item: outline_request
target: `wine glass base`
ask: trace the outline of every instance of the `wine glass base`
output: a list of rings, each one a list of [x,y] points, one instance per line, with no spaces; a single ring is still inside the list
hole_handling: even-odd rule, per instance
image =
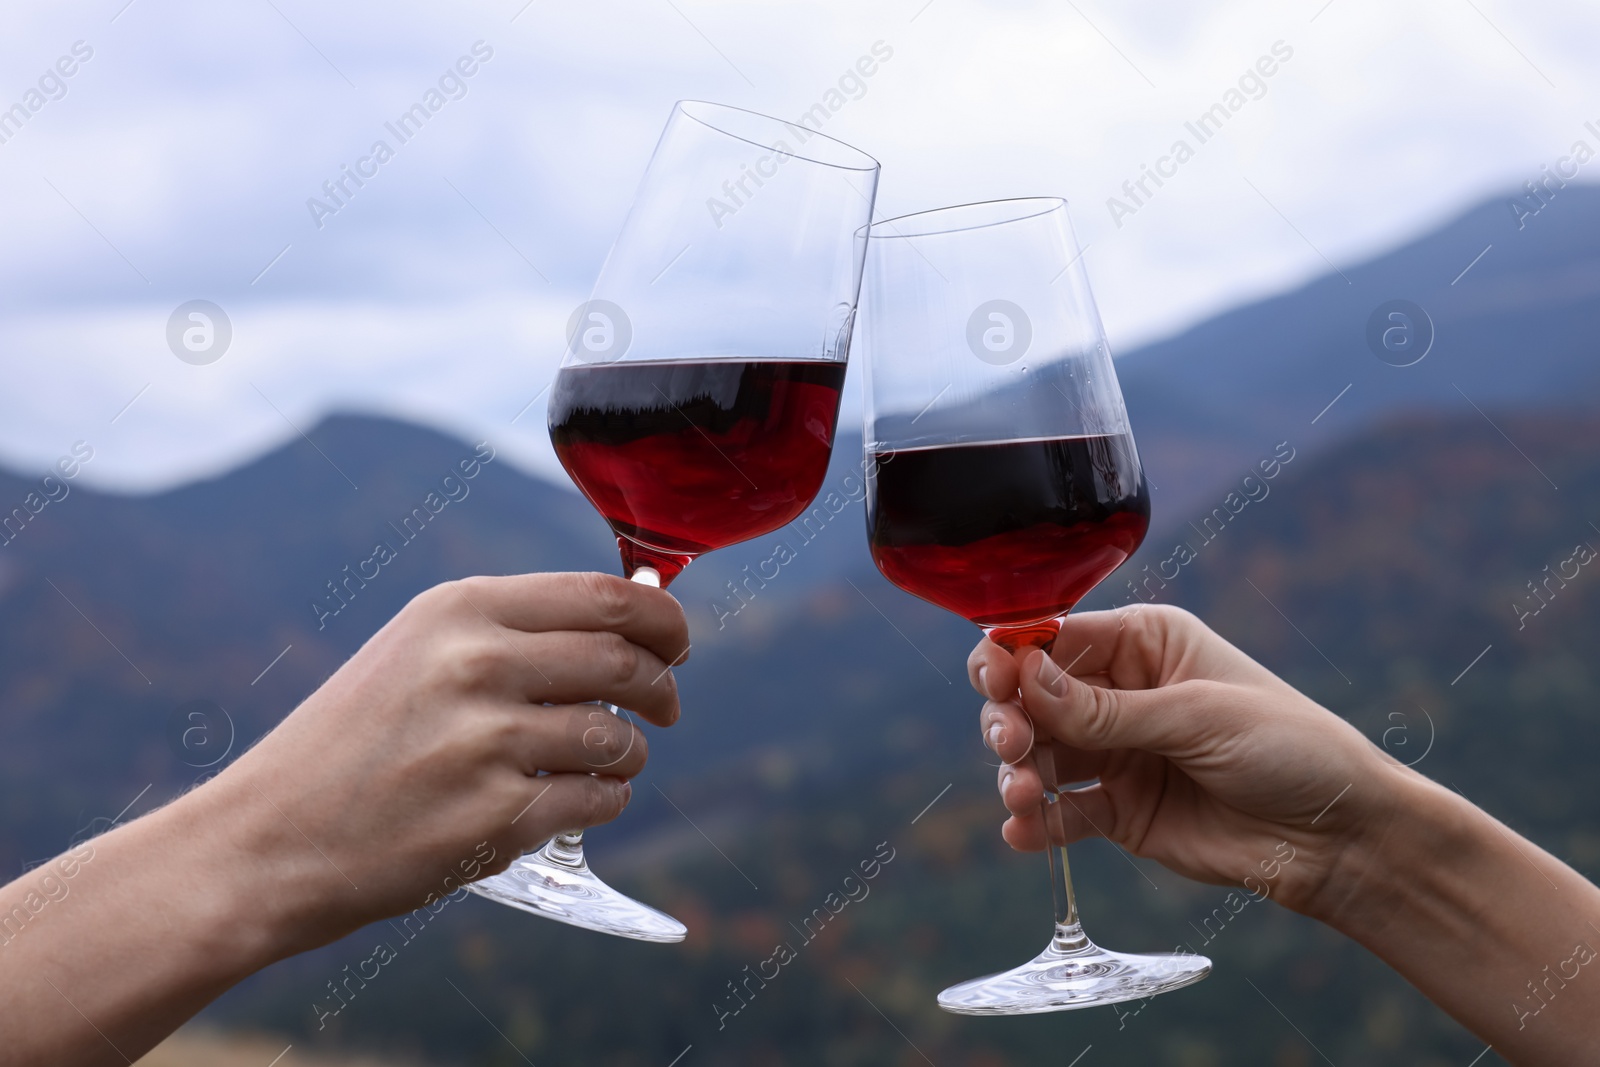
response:
[[[573,926],[635,940],[662,943],[682,942],[688,929],[673,917],[623,895],[597,878],[584,862],[574,866],[551,861],[542,850],[519,857],[506,872],[470,884],[469,889],[494,901]]]
[[[1032,961],[1011,970],[953,985],[939,994],[938,1005],[948,1012],[967,1015],[1022,1015],[1076,1009],[1142,999],[1194,984],[1210,974],[1211,960],[1194,954],[1126,954],[1106,951],[1083,938],[1077,947],[1064,948],[1057,940]]]

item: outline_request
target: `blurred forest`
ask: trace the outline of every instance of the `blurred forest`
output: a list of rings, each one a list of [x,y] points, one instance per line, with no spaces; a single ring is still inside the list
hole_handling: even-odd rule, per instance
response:
[[[860,573],[805,579],[700,648],[679,674],[687,711],[682,725],[654,737],[653,761],[626,817],[592,836],[593,863],[623,888],[671,910],[692,928],[682,947],[640,945],[575,931],[471,898],[452,905],[321,1030],[313,1007],[328,983],[398,934],[384,923],[251,979],[204,1014],[207,1025],[283,1036],[297,1051],[368,1053],[427,1064],[574,1061],[662,1065],[692,1045],[694,1063],[1001,1064],[1094,1049],[1082,1062],[1311,1064],[1321,1058],[1379,1065],[1467,1063],[1482,1047],[1364,951],[1270,904],[1251,905],[1219,933],[1200,927],[1226,890],[1192,884],[1097,841],[1074,847],[1083,914],[1097,940],[1132,951],[1189,945],[1217,961],[1207,982],[1140,1007],[1008,1020],[963,1020],[938,1012],[932,997],[944,984],[1026,959],[1047,937],[1049,908],[1042,858],[1007,851],[961,664],[975,636],[967,626]],[[1476,414],[1395,421],[1316,458],[1296,457],[1258,500],[1203,546],[1188,524],[1159,524],[1132,571],[1187,536],[1199,554],[1158,596],[1185,606],[1417,769],[1453,786],[1587,873],[1600,875],[1600,787],[1585,766],[1600,744],[1591,650],[1600,637],[1586,570],[1531,616],[1527,588],[1585,541],[1600,544],[1587,505],[1600,491],[1600,419],[1507,417],[1498,424],[1557,486]],[[304,595],[252,601],[214,584],[247,573],[239,546],[257,517],[238,507],[204,512],[240,528],[204,540],[236,547],[190,586],[202,548],[127,512],[153,503],[94,497],[71,504],[107,513],[38,543],[42,569],[155,683],[149,686],[42,580],[19,579],[6,602],[33,624],[6,642],[6,707],[37,706],[35,719],[7,721],[8,850],[37,858],[156,779],[167,795],[208,772],[185,765],[168,744],[164,725],[177,702],[212,693],[246,743],[334,667],[345,650],[320,644]],[[548,513],[560,507],[596,556],[607,547],[580,500],[491,466],[457,516],[442,515],[409,564],[442,577],[488,559],[519,566],[605,565],[578,552],[536,559],[518,527],[539,509],[547,537],[563,529]],[[345,420],[322,428],[323,446],[350,449],[355,435],[448,458],[469,446],[386,423]],[[852,903],[809,941],[794,932],[854,867],[892,849],[865,899]],[[786,940],[799,957],[734,1014],[729,988]],[[391,600],[347,621],[352,646],[413,589],[397,574]],[[107,568],[94,593],[72,581],[69,560],[94,556]],[[171,568],[115,555],[106,542],[160,546]],[[117,575],[133,586],[120,612],[105,591]],[[295,648],[252,689],[250,681],[285,643]],[[1117,578],[1085,608],[1113,603]],[[293,450],[266,464],[318,462]],[[254,527],[281,555],[286,539]]]

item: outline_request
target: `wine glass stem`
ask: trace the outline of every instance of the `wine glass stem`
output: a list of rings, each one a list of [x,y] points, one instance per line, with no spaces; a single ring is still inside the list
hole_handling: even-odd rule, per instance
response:
[[[557,833],[541,850],[545,858],[555,863],[572,868],[582,867],[585,863],[583,848],[583,830],[579,830]],[[661,586],[660,573],[654,567],[640,566],[630,576],[631,581],[656,588]],[[614,714],[619,714],[619,709],[614,705],[605,702],[602,706]]]
[[[1066,845],[1055,843],[1051,834],[1052,841],[1046,849],[1050,872],[1055,924],[1053,944],[1060,952],[1071,952],[1080,949],[1088,943],[1080,923]],[[1059,807],[1064,802],[1056,789],[1046,788],[1046,826],[1053,829],[1061,826]]]
[[[583,866],[583,838],[582,831],[557,833],[544,848],[546,858],[556,863],[575,868]]]
[[[1082,949],[1089,944],[1080,923],[1067,853],[1062,806],[1072,801],[1062,796],[1052,745],[1044,744],[1033,749],[1033,761],[1044,788],[1043,820],[1046,837],[1054,912],[1055,927],[1052,945],[1058,952],[1071,953]]]

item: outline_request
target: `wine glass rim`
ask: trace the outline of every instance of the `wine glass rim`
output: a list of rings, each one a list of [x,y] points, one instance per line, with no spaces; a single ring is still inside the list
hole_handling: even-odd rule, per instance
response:
[[[686,99],[677,101],[675,108],[690,119],[720,134],[768,151],[782,151],[784,155],[819,165],[861,172],[881,171],[881,164],[867,153],[843,141],[799,124],[747,109],[706,100]],[[803,131],[806,141],[819,138],[841,149],[846,157],[853,157],[857,162],[819,158],[815,155],[789,148],[775,149],[773,145],[754,140],[716,122],[709,113],[735,113],[778,125],[790,130]]]
[[[1068,201],[1059,197],[1019,197],[954,205],[905,214],[873,223],[867,229],[874,240],[934,236],[976,230],[1020,222],[1065,209]]]

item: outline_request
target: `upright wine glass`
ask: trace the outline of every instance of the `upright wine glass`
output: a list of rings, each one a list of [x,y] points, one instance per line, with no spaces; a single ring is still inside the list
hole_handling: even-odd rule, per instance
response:
[[[818,493],[830,459],[879,167],[870,156],[811,129],[727,106],[691,101],[676,104],[628,215],[589,298],[569,319],[567,347],[548,402],[551,439],[565,470],[616,533],[624,570],[635,581],[664,588],[697,555],[779,529],[803,512]],[[472,889],[493,899],[583,928],[646,941],[679,942],[687,931],[680,922],[611,888],[589,871],[577,832],[563,833]]]
[[[1051,648],[1070,609],[1138,549],[1149,523],[1149,495],[1107,346],[1063,200],[1040,198],[965,205],[886,220],[871,226],[862,338],[867,366],[868,533],[872,556],[885,577],[903,589],[971,620],[1004,649]],[[1047,744],[1031,752],[1046,788],[1045,815],[1055,911],[1054,935],[1044,952],[1019,968],[955,985],[940,994],[939,1005],[951,1012],[976,1015],[1032,1014],[1146,997],[1196,982],[1210,972],[1210,961],[1197,955],[1129,955],[1099,949],[1079,924],[1061,828],[1062,790]]]

